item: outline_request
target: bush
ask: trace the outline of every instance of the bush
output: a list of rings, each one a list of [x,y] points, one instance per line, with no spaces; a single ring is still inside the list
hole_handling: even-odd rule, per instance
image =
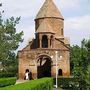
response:
[[[10,78],[1,78],[0,81],[0,87],[6,87],[4,86],[14,85],[16,82],[16,78],[14,77]]]
[[[0,73],[0,78],[12,77],[16,77],[16,74],[14,73],[9,73],[3,72],[5,73],[1,72]]]
[[[11,86],[0,88],[0,90],[53,90],[52,86],[53,84],[53,79],[51,78],[41,78],[43,79],[32,80],[24,83],[18,84]]]
[[[65,89],[74,90],[78,90],[79,87],[78,78],[74,78],[70,77],[70,78],[63,77],[59,77],[58,80],[58,87]],[[55,77],[54,79],[54,84],[55,82]]]

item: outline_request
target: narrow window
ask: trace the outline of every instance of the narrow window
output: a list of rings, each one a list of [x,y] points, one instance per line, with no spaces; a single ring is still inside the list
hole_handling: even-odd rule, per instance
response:
[[[48,48],[48,39],[46,35],[43,35],[42,38],[42,48]]]
[[[63,27],[61,30],[61,35],[63,35]]]

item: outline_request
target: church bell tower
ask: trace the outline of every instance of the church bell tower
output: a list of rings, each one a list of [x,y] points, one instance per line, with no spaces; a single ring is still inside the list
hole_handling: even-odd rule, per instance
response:
[[[40,48],[55,48],[55,37],[64,38],[64,33],[63,29],[64,25],[64,19],[63,17],[54,3],[53,0],[45,0],[44,4],[43,5],[40,10],[36,16],[35,23],[35,30],[36,34],[37,42],[39,42],[37,47]]]

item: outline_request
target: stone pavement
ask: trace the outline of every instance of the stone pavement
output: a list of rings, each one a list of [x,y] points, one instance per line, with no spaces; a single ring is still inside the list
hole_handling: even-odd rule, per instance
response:
[[[27,82],[29,80],[18,80],[17,79],[16,84]]]

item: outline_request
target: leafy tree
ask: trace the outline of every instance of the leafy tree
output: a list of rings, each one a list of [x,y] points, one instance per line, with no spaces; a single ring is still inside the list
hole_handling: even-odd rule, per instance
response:
[[[87,90],[87,82],[90,82],[90,81],[88,81],[89,74],[88,76],[89,72],[88,66],[90,65],[90,40],[86,40],[84,39],[81,43],[81,47],[76,45],[77,46],[72,46],[71,49],[71,67],[72,73],[74,76],[75,77],[79,78],[79,85],[81,89],[82,90],[83,87],[83,90]]]
[[[89,86],[89,90],[90,88],[90,39],[88,40],[86,40],[85,46],[88,52],[87,55],[87,63],[88,61],[87,69],[87,73],[85,79],[87,86]]]
[[[72,47],[71,48],[71,66],[72,64],[71,68],[72,74],[78,77],[80,74],[80,69],[79,71],[80,67],[79,68],[80,60],[81,57],[80,54],[81,51],[79,46],[77,45]]]
[[[24,41],[23,40],[22,38],[23,32],[17,33],[16,30],[16,25],[19,24],[20,17],[17,17],[16,19],[13,17],[10,18],[5,20],[1,17],[3,16],[0,16],[0,62],[2,62],[2,64],[4,71],[9,71],[11,67],[12,68],[17,64],[17,60],[16,62],[17,58],[15,52],[19,46],[20,42]]]

